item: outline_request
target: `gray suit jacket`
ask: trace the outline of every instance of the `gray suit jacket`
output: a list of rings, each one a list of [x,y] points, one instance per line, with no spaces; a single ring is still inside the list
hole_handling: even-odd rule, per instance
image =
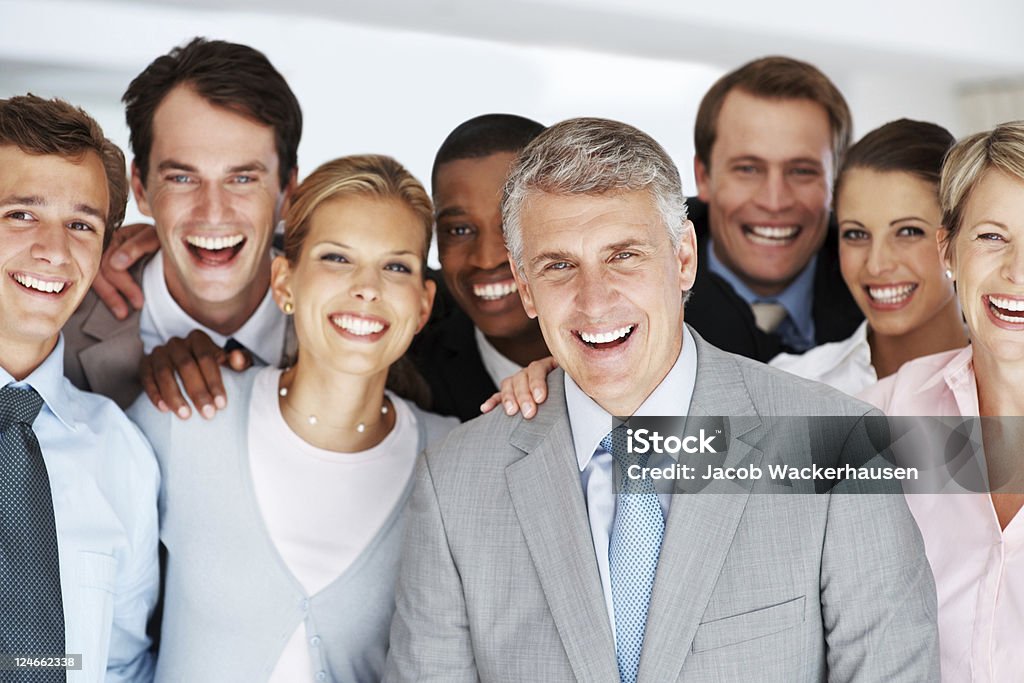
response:
[[[138,378],[138,368],[144,354],[140,333],[140,311],[134,311],[123,321],[117,320],[98,296],[91,290],[63,328],[65,347],[64,363],[65,375],[76,387],[109,397],[126,410],[143,391]],[[297,344],[292,322],[290,317],[286,326],[284,351],[280,364],[287,364],[294,356]],[[141,260],[132,267],[131,273],[136,282],[140,284],[147,259]]]
[[[639,672],[639,681],[938,681],[935,589],[920,536],[896,484],[889,494],[773,494],[721,481],[723,492],[673,496],[653,590]],[[531,422],[494,412],[454,429],[445,441],[424,453],[410,505],[386,681],[618,681],[614,643],[600,581],[565,404],[562,372],[549,376],[549,399]],[[726,465],[775,460],[805,464],[814,450],[814,461],[839,462],[867,445],[863,417],[871,408],[833,390],[716,349],[695,334],[699,366],[689,416],[734,416]],[[800,438],[765,438],[765,415],[838,415],[841,433]]]

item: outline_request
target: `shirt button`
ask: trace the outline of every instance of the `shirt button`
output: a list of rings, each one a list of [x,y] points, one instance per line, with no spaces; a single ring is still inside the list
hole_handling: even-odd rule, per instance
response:
[[[321,639],[317,636],[312,636],[309,641],[311,645],[315,647],[320,645]]]
[[[316,675],[315,677],[317,681],[325,681],[327,677],[326,673],[323,671],[319,671]]]
[[[298,603],[299,607],[304,610],[308,610],[309,604],[308,599],[300,599]]]

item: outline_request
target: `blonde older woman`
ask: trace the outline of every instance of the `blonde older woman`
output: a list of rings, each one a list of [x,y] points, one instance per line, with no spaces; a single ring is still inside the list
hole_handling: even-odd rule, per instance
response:
[[[260,368],[223,376],[231,402],[213,421],[180,421],[141,397],[130,412],[152,441],[161,465],[161,537],[169,552],[158,681],[376,681],[382,676],[401,539],[401,519],[417,454],[458,422],[432,415],[384,388],[390,370],[429,316],[435,288],[423,277],[432,221],[432,205],[422,186],[392,158],[377,156],[354,156],[331,161],[314,171],[297,189],[286,219],[285,254],[274,261],[272,285],[275,299],[285,313],[294,316],[300,356],[290,369]]]
[[[954,282],[970,334],[972,345],[914,360],[861,395],[890,415],[975,416],[1024,416],[1024,241],[1024,121],[1008,123],[964,139],[951,150],[944,165],[940,191],[943,229],[939,235],[940,252]],[[1024,498],[1018,485],[1007,491],[907,496],[910,506],[920,527],[937,584],[943,680],[951,681],[1024,681],[1024,521],[1019,514]],[[987,478],[993,486],[1024,471],[1019,459],[1020,440],[1011,436],[1020,419],[984,426]],[[997,451],[1013,450],[1013,470],[997,471]]]

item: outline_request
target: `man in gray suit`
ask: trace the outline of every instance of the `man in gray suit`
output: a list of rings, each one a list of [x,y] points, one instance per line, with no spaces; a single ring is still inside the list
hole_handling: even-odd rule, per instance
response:
[[[656,141],[628,125],[597,119],[574,119],[551,127],[528,146],[511,171],[502,208],[510,259],[527,313],[538,318],[546,341],[562,369],[549,375],[549,398],[531,421],[494,412],[463,425],[424,455],[410,505],[386,681],[434,681],[910,681],[938,680],[935,589],[920,537],[896,485],[889,495],[860,495],[849,481],[824,494],[772,495],[772,481],[710,481],[698,495],[662,495],[627,476],[618,495],[613,470],[627,471],[612,416],[730,416],[724,465],[858,461],[873,451],[864,426],[868,407],[817,383],[806,382],[712,347],[683,324],[683,305],[696,273],[696,246],[676,168]],[[835,415],[823,429],[770,431],[770,415]],[[814,491],[814,483],[791,482],[793,489]]]
[[[145,296],[140,310],[118,317],[92,291],[65,327],[65,374],[77,387],[109,396],[124,408],[140,394],[139,363],[152,350],[200,331],[198,339],[210,346],[245,347],[259,364],[278,365],[295,350],[290,325],[270,295],[271,244],[276,222],[296,183],[298,147],[303,119],[298,101],[282,76],[262,53],[245,45],[197,38],[155,60],[132,81],[124,96],[133,152],[131,186],[140,210],[154,220],[160,248],[156,257],[139,263],[131,272]],[[218,368],[197,363],[193,371],[215,379],[223,401]],[[214,415],[214,396],[195,397],[197,406],[206,417]],[[190,347],[179,342],[171,362],[180,368]],[[172,406],[182,418],[191,413],[183,399]],[[173,373],[164,373],[164,379],[177,391]],[[151,397],[159,393],[152,385],[146,388]]]

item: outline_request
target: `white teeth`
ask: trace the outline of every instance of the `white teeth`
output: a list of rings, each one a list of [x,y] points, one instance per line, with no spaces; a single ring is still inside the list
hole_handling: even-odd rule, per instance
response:
[[[360,336],[365,336],[381,332],[385,327],[383,323],[354,316],[347,314],[339,316],[333,316],[331,319],[332,323],[353,334]]]
[[[187,243],[198,248],[208,250],[218,250],[235,247],[244,240],[244,236],[239,234],[235,235],[212,237],[193,235],[185,237]]]
[[[916,283],[896,286],[867,286],[866,289],[868,294],[871,299],[880,303],[889,304],[899,303],[907,299],[917,286]]]
[[[34,289],[46,293],[59,293],[64,289],[66,282],[60,282],[43,281],[28,275],[16,274],[13,277],[18,283],[28,288]]]
[[[478,297],[487,300],[497,300],[505,297],[517,291],[517,287],[514,280],[503,282],[482,285],[478,284],[473,286],[473,294]]]
[[[1001,297],[989,296],[990,303],[999,308],[1010,311],[1024,311],[1024,299],[1006,299]]]
[[[775,244],[793,239],[799,232],[799,226],[786,226],[782,227],[751,225],[749,228],[748,236],[753,241],[760,244]]]
[[[1024,317],[1012,316],[1006,315],[997,309],[993,308],[991,310],[996,317],[1003,321],[1011,323],[1019,324],[1024,323]]]
[[[601,344],[610,342],[621,338],[627,335],[633,330],[634,326],[630,325],[610,332],[593,334],[581,331],[579,333],[582,340],[587,343],[596,344]]]

